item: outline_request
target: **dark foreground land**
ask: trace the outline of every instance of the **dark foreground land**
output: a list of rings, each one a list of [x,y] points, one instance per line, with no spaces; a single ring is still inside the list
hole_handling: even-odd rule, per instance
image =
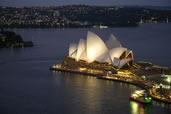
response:
[[[67,5],[69,6],[47,7],[25,7],[21,8],[7,7],[0,7],[0,27],[19,28],[25,27],[29,28],[31,27],[35,28],[52,27],[60,28],[67,27],[89,27],[102,25],[110,27],[134,27],[138,26],[139,23],[164,23],[171,22],[171,10],[167,9],[154,9],[156,8],[151,9],[147,7],[137,7],[115,6],[97,6],[75,5]]]

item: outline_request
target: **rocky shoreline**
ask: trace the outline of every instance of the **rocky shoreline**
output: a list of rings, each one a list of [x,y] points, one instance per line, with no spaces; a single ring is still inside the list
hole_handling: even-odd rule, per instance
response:
[[[30,47],[34,46],[33,42],[31,41],[24,41],[22,37],[14,32],[10,31],[4,31],[2,28],[0,31],[0,48],[19,48]]]

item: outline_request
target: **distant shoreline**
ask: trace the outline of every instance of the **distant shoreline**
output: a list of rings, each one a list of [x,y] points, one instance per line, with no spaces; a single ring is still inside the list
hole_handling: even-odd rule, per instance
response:
[[[142,25],[150,25],[165,24],[171,24],[171,22],[169,23],[149,23],[139,24],[136,26],[120,26],[116,27],[118,26],[114,27],[102,28],[96,28],[91,26],[89,27],[62,27],[64,28],[60,27],[62,28],[56,27],[4,27],[4,30],[13,29],[73,29],[71,28],[76,29],[87,28],[102,29],[118,28],[133,28],[140,27]]]
[[[2,27],[5,29],[12,29],[17,28],[22,29],[22,28],[26,29],[24,28],[28,29],[26,28],[31,29],[29,28],[38,29],[45,29],[50,28],[48,29],[53,28],[57,28],[61,29],[66,28],[90,28],[103,29],[108,29],[106,28],[101,28],[89,26],[84,27],[86,26],[81,26],[79,27]],[[127,28],[131,27],[132,28],[140,26],[138,25],[136,26],[117,26],[107,27],[110,28],[126,28],[129,27]]]
[[[0,7],[1,12],[0,23],[0,27],[3,28],[90,28],[95,26],[95,28],[104,28],[99,26],[105,26],[110,28],[117,27],[136,27],[140,24],[153,23],[167,23],[171,22],[171,10],[158,9],[154,9],[147,7],[140,7],[118,6],[98,6],[78,5],[68,5],[64,6],[57,6],[51,7],[53,6],[45,7],[24,7],[20,8],[16,7]]]

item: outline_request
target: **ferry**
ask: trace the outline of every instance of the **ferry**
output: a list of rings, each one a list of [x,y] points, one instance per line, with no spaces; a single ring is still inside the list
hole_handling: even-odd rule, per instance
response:
[[[130,99],[131,100],[141,103],[145,104],[149,104],[152,103],[152,99],[145,90],[136,90],[131,94]]]

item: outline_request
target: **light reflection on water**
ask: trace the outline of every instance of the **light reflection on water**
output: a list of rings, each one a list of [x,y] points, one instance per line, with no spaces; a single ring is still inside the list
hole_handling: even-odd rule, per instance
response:
[[[155,107],[160,107],[165,108],[169,110],[171,110],[171,104],[167,104],[159,102],[153,100],[152,104],[142,104],[134,101],[130,101],[129,104],[130,114],[150,114],[154,111],[152,111],[154,107],[157,108]]]
[[[64,91],[66,92],[64,96],[66,96],[66,101],[70,101],[72,102],[68,102],[64,105],[70,105],[74,106],[69,110],[76,110],[79,106],[79,108],[85,110],[82,112],[87,113],[95,113],[106,112],[111,113],[117,108],[116,112],[120,112],[120,110],[124,110],[127,112],[129,112],[127,105],[129,102],[128,96],[131,92],[132,90],[136,89],[136,87],[131,85],[121,84],[117,82],[106,80],[100,80],[95,77],[90,76],[86,76],[78,74],[69,73],[53,72],[54,79],[55,79],[57,84],[61,83],[65,85]],[[121,103],[123,107],[119,107],[121,106]],[[78,112],[73,111],[76,113]]]
[[[130,108],[130,113],[133,114],[150,114],[152,109],[152,105],[150,104],[142,104],[132,101],[131,100],[129,104]]]
[[[161,112],[155,112],[156,108],[165,108],[170,111],[171,107],[171,106],[166,104],[157,102],[155,101],[154,100],[152,104],[143,104],[129,100],[129,97],[130,93],[136,89],[140,89],[135,86],[124,83],[106,80],[100,80],[95,77],[82,75],[78,74],[69,73],[57,72],[53,72],[54,79],[56,80],[56,83],[61,83],[65,85],[64,91],[66,91],[64,98],[65,97],[66,97],[66,101],[71,101],[64,104],[67,106],[73,105],[72,109],[70,106],[69,110],[76,113],[78,112],[73,110],[75,110],[79,107],[84,113],[91,113],[106,112],[111,113],[114,111],[128,112],[131,114],[156,114]],[[122,104],[122,108],[120,107]]]

